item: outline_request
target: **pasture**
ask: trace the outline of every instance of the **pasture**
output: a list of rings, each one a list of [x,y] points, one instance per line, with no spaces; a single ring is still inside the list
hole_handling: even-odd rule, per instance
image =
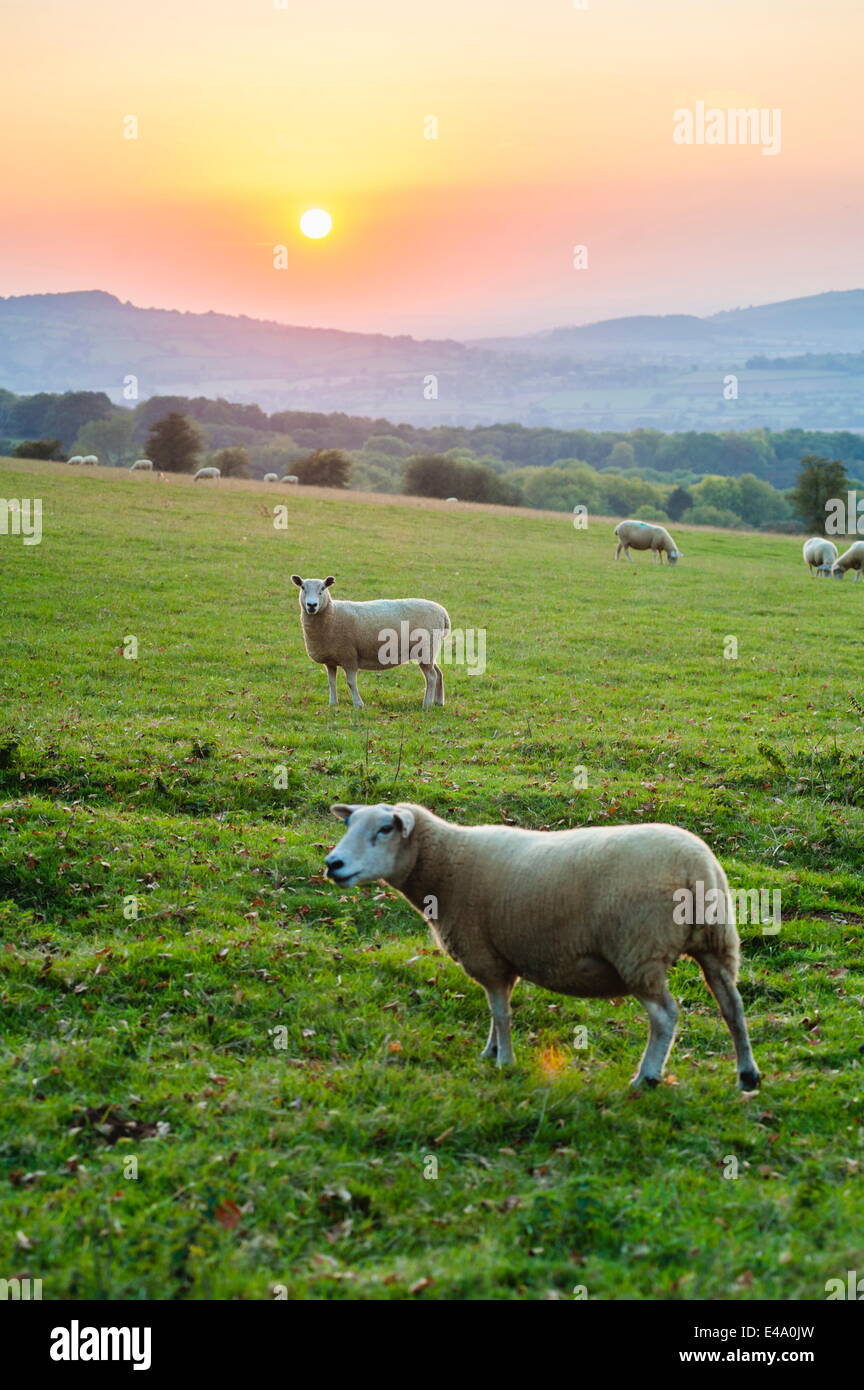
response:
[[[593,1299],[824,1299],[826,1280],[864,1269],[864,795],[861,651],[864,585],[809,578],[797,538],[671,528],[685,555],[677,568],[613,562],[612,520],[575,531],[569,517],[232,483],[211,484],[0,460],[0,495],[43,498],[42,543],[0,534],[0,996],[4,1041],[0,1071],[1,1276],[41,1278],[44,1299],[570,1299],[576,1287]],[[502,1074],[479,1060],[488,1021],[483,992],[436,950],[421,921],[391,889],[340,891],[322,878],[322,857],[340,836],[331,801],[417,800],[449,818],[550,828],[663,819],[692,829],[712,845],[735,887],[782,892],[781,930],[742,925],[742,993],[763,1091],[738,1094],[730,1037],[695,964],[682,960],[670,976],[682,1015],[664,1086],[634,1099],[627,1088],[646,1040],[639,1002],[570,1000],[522,983],[514,994],[515,1071]],[[335,598],[420,595],[446,603],[455,628],[486,630],[486,672],[445,666],[447,708],[423,713],[416,669],[359,677],[365,709],[355,714],[341,673],[339,708],[328,710],[326,674],[304,654],[292,574],[336,577]],[[273,506],[288,505],[288,529],[274,528]]]

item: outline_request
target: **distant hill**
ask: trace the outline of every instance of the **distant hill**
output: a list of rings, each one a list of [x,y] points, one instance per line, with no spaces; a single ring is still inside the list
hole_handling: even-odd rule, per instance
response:
[[[810,359],[795,370],[747,374],[746,360],[864,351],[864,290],[834,292],[768,305],[732,309],[706,317],[678,314],[625,317],[522,336],[460,342],[293,326],[241,316],[137,307],[102,290],[0,298],[0,385],[21,394],[42,391],[101,390],[120,403],[125,377],[135,375],[140,398],[165,394],[218,396],[260,404],[264,410],[301,409],[395,418],[418,424],[487,424],[502,420],[562,428],[623,429],[646,426],[667,430],[771,428],[864,428],[864,395],[859,371],[825,373]],[[731,371],[740,377],[741,390],[733,404],[722,395],[723,376]]]

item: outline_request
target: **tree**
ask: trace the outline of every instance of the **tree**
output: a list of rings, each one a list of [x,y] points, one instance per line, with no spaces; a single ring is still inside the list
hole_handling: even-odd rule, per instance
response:
[[[802,459],[796,485],[790,494],[790,500],[795,511],[804,521],[808,529],[822,535],[826,534],[827,506],[831,500],[841,499],[845,502],[849,481],[845,466],[841,460],[832,460],[809,453]]]
[[[630,442],[620,441],[614,445],[603,466],[618,471],[633,468],[637,462],[634,449]]]
[[[62,451],[61,444],[58,439],[47,440],[43,439],[35,441],[31,440],[22,442],[16,446],[13,452],[13,456],[19,458],[43,460],[65,461],[65,456]]]
[[[246,449],[242,447],[225,447],[211,454],[208,459],[208,464],[219,468],[223,477],[249,478],[250,474],[250,462],[249,455]]]
[[[676,486],[670,494],[666,502],[666,510],[671,520],[675,521],[679,520],[685,511],[694,505],[694,500],[690,492],[680,486]]]
[[[203,448],[202,435],[196,423],[178,412],[172,412],[151,426],[145,446],[146,456],[152,460],[157,467],[165,471],[190,472]]]
[[[130,411],[118,410],[103,419],[95,419],[84,425],[79,432],[72,453],[96,454],[101,463],[117,466],[130,457],[132,450],[133,417]]]
[[[343,451],[338,449],[319,449],[299,461],[294,466],[295,473],[301,484],[338,488],[347,488],[351,473],[351,461]]]

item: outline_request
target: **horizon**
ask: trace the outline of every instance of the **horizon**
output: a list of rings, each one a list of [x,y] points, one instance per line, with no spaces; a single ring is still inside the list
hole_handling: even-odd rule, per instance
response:
[[[195,1],[180,14],[165,0],[134,16],[134,36],[109,0],[84,0],[74,8],[48,0],[53,42],[44,45],[45,13],[15,3],[7,16],[7,68],[0,108],[15,136],[3,153],[5,184],[15,191],[3,223],[8,294],[77,292],[108,277],[121,301],[357,332],[459,340],[542,332],[554,327],[669,311],[704,317],[735,305],[770,303],[820,293],[828,266],[836,283],[860,278],[859,239],[864,193],[850,174],[860,158],[845,93],[855,87],[864,16],[851,0],[758,0],[694,7],[691,0],[548,2],[526,17],[513,0],[481,0],[471,9],[443,0],[429,21],[389,0],[371,0],[359,30],[350,0],[323,0],[320,9],[297,14],[272,0],[251,11],[236,0]],[[716,113],[752,110],[763,117],[749,144],[729,129],[717,144],[711,133],[679,138],[681,112],[695,112],[697,126]],[[299,217],[314,207],[333,217],[331,234],[301,235]],[[62,104],[31,101],[34,72]],[[587,267],[573,265],[578,246],[587,247]]]

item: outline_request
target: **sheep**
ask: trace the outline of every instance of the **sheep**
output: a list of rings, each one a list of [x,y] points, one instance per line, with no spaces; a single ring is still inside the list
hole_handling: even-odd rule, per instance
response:
[[[674,565],[682,555],[669,533],[663,526],[636,520],[624,520],[616,526],[614,533],[618,539],[615,555],[616,563],[623,552],[626,559],[633,561],[628,551],[631,547],[637,550],[651,550],[654,563],[659,559],[662,566],[664,552],[668,558],[669,564]]]
[[[295,574],[291,578],[300,591],[299,599],[302,630],[307,653],[311,659],[326,666],[329,684],[329,706],[337,705],[337,668],[343,668],[355,709],[364,707],[356,685],[357,670],[381,670],[416,660],[424,676],[426,687],[422,708],[445,704],[443,674],[436,661],[441,643],[451,628],[447,610],[435,602],[416,598],[354,602],[332,599],[328,589],[336,582],[332,575],[324,579],[304,579]]]
[[[263,477],[263,481],[267,483],[273,483],[279,481],[278,474],[271,472],[267,472]]]
[[[449,503],[453,503],[458,502],[458,498],[454,497],[449,497],[445,500]]]
[[[284,475],[278,480],[282,483],[293,484],[299,484],[299,478],[295,475]]]
[[[581,998],[638,997],[649,1016],[650,1036],[632,1085],[657,1085],[673,1041],[678,1009],[667,987],[667,971],[683,953],[697,961],[734,1040],[740,1088],[750,1092],[760,1085],[738,988],[739,942],[726,875],[709,847],[690,831],[668,824],[601,826],[551,832],[487,825],[468,827],[447,822],[418,804],[334,805],[330,812],[346,824],[346,833],[325,859],[327,876],[343,888],[382,880],[396,888],[427,921],[437,943],[486,991],[492,1022],[482,1058],[495,1058],[499,1067],[512,1064],[510,995],[520,977],[549,990]]]
[[[69,465],[81,465],[83,462],[83,456],[79,455],[74,455],[67,460]]]
[[[99,464],[98,456],[93,454],[82,457],[82,464],[85,466],[94,466]]]
[[[221,471],[218,467],[211,466],[199,468],[194,475],[193,481],[212,479],[217,479],[221,477]]]
[[[134,461],[130,467],[130,471],[153,471],[153,464],[151,460],[144,458]]]
[[[832,566],[838,555],[838,550],[835,544],[823,537],[814,537],[805,541],[803,548],[803,559],[808,565],[811,577],[815,571],[817,575],[828,576],[831,572]]]
[[[841,556],[834,561],[831,572],[834,577],[842,579],[849,568],[855,571],[855,583],[860,579],[864,564],[864,541],[857,541]]]

